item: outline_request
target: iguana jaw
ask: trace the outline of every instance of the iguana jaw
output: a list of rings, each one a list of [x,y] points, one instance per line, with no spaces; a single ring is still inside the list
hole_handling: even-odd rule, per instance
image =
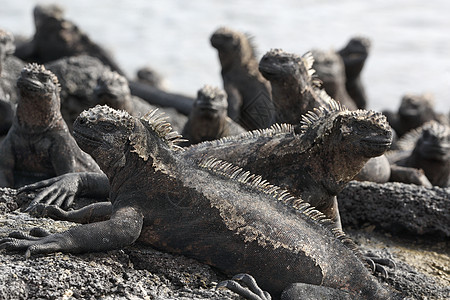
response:
[[[378,136],[376,137],[368,136],[370,137],[363,138],[361,139],[361,143],[364,149],[365,147],[366,149],[366,155],[368,155],[368,157],[375,157],[381,155],[387,151],[391,145],[392,141],[392,137],[382,137]]]

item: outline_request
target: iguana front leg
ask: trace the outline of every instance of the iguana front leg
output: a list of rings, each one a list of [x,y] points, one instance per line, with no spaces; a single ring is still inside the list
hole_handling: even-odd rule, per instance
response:
[[[143,215],[136,209],[132,207],[122,207],[114,212],[110,220],[90,224],[82,225],[72,228],[62,233],[53,234],[42,237],[32,237],[25,235],[21,237],[16,234],[12,236],[0,240],[0,248],[5,248],[9,250],[26,250],[25,257],[28,258],[33,254],[44,253],[50,253],[58,251],[76,253],[105,251],[120,248],[131,244],[139,237],[143,223]]]

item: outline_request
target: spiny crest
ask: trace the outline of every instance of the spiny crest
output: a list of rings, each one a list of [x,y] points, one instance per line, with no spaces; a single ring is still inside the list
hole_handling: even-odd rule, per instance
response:
[[[184,151],[184,149],[176,144],[185,141],[182,137],[178,132],[172,130],[172,126],[167,120],[168,117],[165,117],[164,114],[165,113],[157,114],[158,109],[154,109],[139,119],[144,126],[149,130],[154,132],[173,150],[180,151]]]
[[[417,142],[420,138],[422,134],[422,127],[418,127],[420,128],[413,129],[408,132],[401,137],[396,143],[396,146],[398,150],[413,150],[415,147]]]
[[[379,112],[378,112],[371,110],[367,110],[359,109],[355,111],[349,111],[348,115],[355,117],[355,118],[364,119],[368,120],[372,122],[372,124],[376,124],[381,128],[387,130],[391,130],[391,128],[387,120],[386,116]]]
[[[336,115],[342,112],[347,112],[348,110],[338,102],[333,99],[324,92],[321,96],[324,102],[324,105],[318,108],[316,108],[312,111],[307,112],[306,114],[302,115],[302,119],[300,123],[301,132],[305,133],[309,129],[316,126],[320,123],[328,119],[332,115]]]
[[[59,93],[61,89],[57,76],[54,74],[49,70],[45,69],[44,65],[42,65],[35,63],[30,63],[26,65],[25,65],[21,73],[21,77],[26,76],[30,74],[36,75],[40,73],[42,73],[48,75],[51,79],[53,83],[57,88],[57,89]]]
[[[272,197],[274,200],[282,203],[288,207],[294,209],[295,213],[300,214],[314,221],[328,229],[332,234],[351,250],[364,262],[363,255],[359,252],[358,248],[351,239],[349,239],[341,229],[335,227],[334,222],[328,218],[321,212],[316,209],[308,203],[299,198],[294,197],[290,192],[272,184],[265,180],[259,175],[252,174],[248,171],[245,171],[241,168],[230,163],[211,157],[206,157],[199,162],[199,167],[205,169],[214,174],[239,182],[247,187]]]
[[[293,125],[284,123],[280,124],[277,123],[268,128],[264,129],[258,129],[251,131],[244,132],[238,135],[230,136],[225,137],[211,141],[206,141],[190,146],[189,148],[201,149],[203,148],[216,147],[226,143],[231,143],[251,139],[255,139],[261,137],[273,137],[278,135],[289,134],[294,134],[295,130]]]
[[[129,115],[126,111],[118,110],[113,109],[106,105],[97,105],[94,107],[89,109],[82,112],[82,113],[78,116],[86,121],[94,124],[100,121],[112,121],[119,126],[125,127],[129,130],[133,130],[135,126],[135,122],[132,116]]]

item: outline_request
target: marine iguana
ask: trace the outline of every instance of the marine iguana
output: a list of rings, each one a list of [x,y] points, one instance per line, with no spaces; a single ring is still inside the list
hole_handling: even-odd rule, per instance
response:
[[[265,179],[288,190],[293,194],[310,203],[335,222],[337,227],[341,228],[336,196],[342,189],[360,170],[369,159],[383,154],[388,148],[392,138],[392,134],[384,116],[379,113],[364,110],[350,111],[344,108],[328,96],[327,105],[305,115],[299,126],[300,132],[289,124],[275,125],[268,129],[249,132],[239,135],[201,143],[191,146],[181,155],[197,161],[205,156],[213,156],[233,163],[255,174],[263,175]],[[47,188],[51,191],[62,189],[63,193],[68,184],[52,180],[37,184],[24,189],[31,190],[38,188]],[[70,190],[71,193],[89,193],[88,189],[83,187],[78,178],[75,178],[77,190]],[[48,198],[50,193],[44,190],[37,200],[32,202],[32,206]],[[66,214],[58,210],[55,215],[49,215],[57,218]]]
[[[10,96],[4,91],[3,76],[2,71],[4,65],[6,61],[6,57],[14,52],[14,44],[12,34],[4,30],[0,29],[0,137],[6,134],[11,126],[14,114],[14,106],[10,100]]]
[[[183,143],[183,145],[196,144],[200,142],[213,140],[228,136],[236,135],[247,131],[227,116],[227,108],[228,106],[226,93],[221,89],[207,85],[199,90],[192,110],[182,132],[183,137],[188,139],[188,143]]]
[[[322,51],[314,48],[311,52],[314,58],[313,69],[315,70],[318,77],[322,82],[322,88],[334,99],[338,101],[352,111],[358,108],[347,92],[345,85],[346,81],[345,68],[342,58],[332,50],[328,51]]]
[[[144,115],[150,111],[157,108],[164,112],[168,118],[168,120],[172,125],[172,127],[180,133],[188,119],[186,116],[178,112],[173,108],[163,108],[152,105],[138,97],[131,95],[127,79],[123,76],[114,71],[105,70],[97,80],[97,85],[94,90],[94,94],[96,98],[95,104],[105,105],[105,104],[115,109],[124,110],[134,116],[139,117]],[[87,110],[89,107],[85,107]]]
[[[18,94],[16,86],[16,82],[24,63],[13,55],[15,48],[14,37],[10,32],[0,29],[0,136],[5,135],[11,126],[14,115],[16,105],[18,98]]]
[[[337,52],[343,60],[345,68],[346,80],[345,84],[347,92],[356,104],[359,109],[365,109],[368,102],[364,87],[362,83],[360,75],[369,54],[371,43],[370,39],[362,36],[358,36],[350,39],[346,46]]]
[[[217,49],[222,69],[221,72],[224,89],[228,96],[228,113],[229,117],[243,126],[246,130],[260,129],[269,127],[273,122],[274,107],[271,98],[271,92],[270,83],[264,79],[258,69],[258,63],[255,53],[255,48],[252,44],[248,36],[244,34],[225,27],[221,27],[212,34],[210,41],[212,46]]]
[[[199,143],[188,148],[183,155],[195,159],[199,159],[206,155],[211,156],[231,162],[255,174],[261,175],[270,182],[288,190],[294,195],[310,203],[332,220],[340,227],[339,213],[335,197],[342,189],[360,170],[369,159],[383,154],[390,146],[392,135],[390,127],[382,114],[364,110],[350,111],[342,107],[335,101],[328,97],[327,105],[305,115],[300,124],[300,133],[296,133],[292,125],[276,125],[269,129],[249,132],[233,137],[228,137],[215,141]]]
[[[312,68],[314,59],[309,51],[301,57],[295,54],[288,53],[280,49],[272,49],[263,56],[259,63],[259,70],[264,77],[270,81],[272,89],[272,97],[276,112],[276,121],[280,123],[299,124],[303,114],[321,106],[325,105],[327,96],[322,95],[323,91],[319,89],[320,81],[313,77],[315,72]]]
[[[419,127],[428,121],[435,120],[444,124],[449,125],[449,119],[445,116],[436,113],[434,109],[434,99],[432,95],[428,93],[423,94],[406,94],[402,97],[400,105],[396,114],[388,110],[383,111],[392,127],[399,138],[411,130]]]
[[[121,74],[125,74],[118,64],[106,50],[96,43],[92,41],[86,33],[79,29],[79,27],[71,21],[66,19],[62,7],[56,4],[37,4],[33,10],[35,27],[35,34],[31,41],[22,45],[17,48],[15,53],[17,57],[29,62],[46,63],[65,57],[81,55],[88,55],[97,58],[113,70]]]
[[[416,179],[417,169],[423,170],[424,174],[432,185],[443,187],[450,187],[450,126],[441,124],[436,121],[431,121],[426,123],[422,126],[404,135],[397,143],[399,149],[388,153],[388,157],[395,171],[397,166],[403,171],[401,176],[394,172],[391,177],[391,181],[396,181],[420,184]]]
[[[72,136],[70,135],[66,124],[62,118],[60,111],[59,86],[56,76],[41,65],[35,64],[28,64],[22,71],[17,83],[20,95],[16,113],[12,126],[0,147],[0,187],[16,187],[70,172],[79,172],[84,171],[101,172],[94,160],[87,154],[80,150]],[[55,201],[60,204],[64,199],[60,198]]]
[[[140,119],[131,116],[123,111],[116,111],[106,106],[97,106],[80,114],[74,125],[74,135],[81,148],[92,155],[108,177],[111,185],[110,199],[113,204],[113,212],[110,220],[74,227],[63,233],[34,237],[27,234],[15,234],[0,241],[1,247],[11,250],[26,249],[26,255],[59,251],[76,253],[85,252],[104,251],[129,245],[136,241],[146,243],[161,250],[188,256],[210,265],[229,275],[244,272],[252,274],[264,288],[278,298],[283,290],[293,283],[304,283],[318,291],[328,288],[338,294],[344,294],[361,299],[391,299],[393,292],[382,286],[368,271],[355,245],[321,213],[300,199],[293,197],[286,191],[229,163],[212,158],[208,158],[196,163],[180,155],[182,151],[176,144],[177,134],[171,131],[170,125],[152,114]]]

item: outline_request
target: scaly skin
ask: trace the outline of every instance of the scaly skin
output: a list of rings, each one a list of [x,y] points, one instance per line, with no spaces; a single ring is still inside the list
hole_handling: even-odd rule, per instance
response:
[[[198,91],[197,96],[187,122],[184,127],[181,135],[189,141],[185,145],[196,144],[203,141],[209,141],[228,136],[236,135],[247,131],[227,116],[227,108],[228,106],[226,93],[221,89],[206,85]]]
[[[337,52],[343,60],[345,68],[346,80],[345,86],[348,93],[359,109],[365,109],[368,102],[364,87],[362,83],[360,75],[369,54],[371,46],[371,40],[365,37],[352,37],[346,46]]]
[[[222,27],[214,32],[210,40],[212,46],[218,50],[219,57],[222,69],[221,71],[224,87],[228,97],[228,114],[230,118],[242,125],[245,129],[249,130],[265,128],[269,127],[273,122],[274,107],[271,98],[270,83],[264,79],[258,69],[258,63],[254,52],[254,48],[246,35],[228,28]]]
[[[297,55],[285,52],[280,49],[272,49],[263,56],[259,64],[259,69],[261,73],[266,79],[270,81],[272,89],[272,97],[276,112],[276,121],[280,123],[299,124],[303,114],[327,104],[325,98],[321,93],[325,93],[319,89],[320,82],[313,78],[315,72],[312,68],[314,59],[310,53],[307,53],[301,57]]]
[[[346,79],[344,63],[341,57],[333,51],[323,51],[316,49],[311,51],[314,58],[313,70],[314,69],[318,77],[322,82],[323,89],[333,98],[352,111],[358,108],[347,92],[345,84],[346,84]]]
[[[87,154],[80,150],[75,141],[69,132],[66,124],[62,118],[60,111],[59,86],[55,75],[42,66],[35,64],[29,64],[23,70],[17,82],[20,96],[13,124],[0,147],[0,187],[19,187],[23,185],[71,172],[80,172],[84,171],[101,172],[94,160]]]
[[[93,156],[108,177],[111,187],[110,196],[113,206],[111,220],[79,226],[62,233],[28,239],[24,234],[23,239],[9,238],[0,241],[1,247],[14,250],[27,249],[27,255],[57,251],[76,252],[105,251],[126,246],[138,240],[161,250],[188,256],[208,264],[229,275],[244,272],[252,274],[266,290],[278,299],[283,289],[296,282],[308,283],[319,290],[324,286],[358,299],[391,299],[392,293],[384,288],[368,271],[354,245],[340,230],[333,228],[330,220],[301,200],[293,197],[286,191],[270,184],[262,179],[228,163],[214,159],[206,159],[197,164],[181,155],[183,151],[174,144],[179,135],[171,131],[171,125],[152,115],[139,119],[132,117],[125,112],[113,110],[105,106],[98,106],[81,114],[74,125],[74,134],[81,148]]]
[[[327,106],[309,113],[304,117],[300,127],[300,133],[295,133],[293,127],[285,125],[266,130],[247,133],[235,137],[225,138],[218,141],[206,142],[189,147],[184,155],[193,159],[201,159],[204,155],[213,156],[231,162],[253,173],[261,175],[270,182],[288,190],[298,197],[310,203],[340,226],[336,196],[342,189],[360,170],[369,158],[378,156],[384,153],[390,145],[392,137],[391,129],[384,116],[378,113],[363,110],[349,111],[341,107],[333,100],[329,98]]]

